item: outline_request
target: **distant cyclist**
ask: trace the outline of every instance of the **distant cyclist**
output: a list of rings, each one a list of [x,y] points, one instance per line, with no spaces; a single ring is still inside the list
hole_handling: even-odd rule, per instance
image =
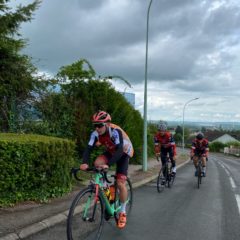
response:
[[[168,153],[170,158],[172,165],[172,174],[175,175],[176,173],[176,156],[177,154],[176,149],[176,145],[174,141],[173,135],[168,131],[167,132],[167,127],[165,123],[160,123],[158,126],[158,131],[155,136],[154,139],[154,145],[155,154],[157,157],[161,157],[162,167],[166,162]]]
[[[117,226],[120,228],[124,228],[126,224],[127,218],[126,214],[127,194],[127,189],[125,184],[127,177],[128,166],[129,162],[129,158],[133,156],[133,147],[131,142],[129,138],[125,132],[118,126],[111,123],[111,116],[107,112],[103,111],[99,111],[93,115],[92,119],[93,127],[96,129],[91,134],[89,143],[83,154],[83,164],[79,165],[81,170],[85,170],[89,167],[88,163],[91,151],[96,146],[104,145],[106,147],[106,151],[101,155],[97,157],[94,163],[95,167],[107,168],[115,163],[116,163],[116,168],[117,184],[120,194],[121,209],[118,218]]]
[[[195,168],[197,169],[198,159],[201,158],[202,160],[202,164],[203,166],[202,171],[203,171],[202,173],[205,178],[206,174],[206,160],[208,157],[209,149],[208,145],[208,141],[205,137],[204,139],[204,134],[201,132],[199,132],[196,136],[192,143],[191,152],[190,154],[194,164]],[[195,172],[195,176],[197,176],[197,170]]]

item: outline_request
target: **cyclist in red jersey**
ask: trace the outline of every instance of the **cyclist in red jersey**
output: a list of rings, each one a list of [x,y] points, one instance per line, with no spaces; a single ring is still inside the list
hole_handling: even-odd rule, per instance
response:
[[[134,152],[132,144],[129,138],[125,132],[120,127],[116,125],[111,123],[111,116],[107,112],[103,111],[99,111],[93,115],[92,120],[93,125],[95,129],[91,134],[89,143],[83,154],[83,162],[80,166],[80,170],[85,170],[89,167],[88,163],[91,152],[95,146],[105,145],[106,151],[101,155],[97,157],[94,163],[95,167],[100,167],[106,169],[110,166],[116,163],[116,168],[117,184],[120,194],[121,209],[119,214],[117,226],[120,228],[124,228],[126,224],[127,219],[126,212],[127,190],[125,183],[126,183],[128,167],[129,160],[133,155]]]
[[[197,169],[197,166],[199,157],[202,157],[203,173],[202,173],[205,178],[206,174],[206,160],[208,157],[209,149],[208,144],[208,140],[205,138],[203,133],[199,132],[196,136],[197,137],[193,140],[191,150],[190,155],[193,160],[194,165],[196,169]],[[195,176],[197,176],[197,170],[195,172]]]
[[[172,173],[175,174],[176,174],[176,156],[177,154],[176,149],[176,145],[174,141],[174,139],[172,135],[168,130],[167,132],[167,127],[165,123],[160,123],[158,126],[158,131],[154,138],[154,142],[155,146],[154,148],[156,156],[161,156],[161,161],[163,166],[164,165],[166,161],[167,154],[169,154],[170,159],[172,163]]]

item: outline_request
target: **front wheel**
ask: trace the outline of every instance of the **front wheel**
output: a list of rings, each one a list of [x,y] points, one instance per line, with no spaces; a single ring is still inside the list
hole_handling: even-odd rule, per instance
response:
[[[200,166],[198,166],[198,181],[197,186],[199,190],[200,186],[202,178],[202,170]]]
[[[165,184],[165,178],[163,172],[163,167],[162,167],[159,172],[159,174],[157,180],[157,189],[159,193],[163,191],[165,187],[166,182]]]
[[[100,239],[103,227],[104,220],[103,216],[104,210],[103,200],[100,195],[96,199],[95,191],[94,187],[88,187],[79,192],[73,201],[68,214],[67,223],[67,240],[80,240],[87,239],[96,240]]]

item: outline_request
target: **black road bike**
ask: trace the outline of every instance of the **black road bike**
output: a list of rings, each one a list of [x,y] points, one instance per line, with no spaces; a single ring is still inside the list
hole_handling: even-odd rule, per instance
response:
[[[175,175],[172,172],[172,165],[171,160],[169,156],[167,156],[166,159],[165,163],[160,169],[157,180],[157,190],[159,193],[163,191],[165,187],[171,188],[173,184],[175,179]],[[157,157],[157,160],[160,161],[160,157]]]

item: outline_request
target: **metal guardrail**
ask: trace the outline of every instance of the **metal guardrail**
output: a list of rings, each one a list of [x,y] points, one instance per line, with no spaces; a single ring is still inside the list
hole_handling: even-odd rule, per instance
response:
[[[239,157],[240,155],[240,146],[239,148],[229,147],[224,147],[223,153],[226,154],[234,155]]]

